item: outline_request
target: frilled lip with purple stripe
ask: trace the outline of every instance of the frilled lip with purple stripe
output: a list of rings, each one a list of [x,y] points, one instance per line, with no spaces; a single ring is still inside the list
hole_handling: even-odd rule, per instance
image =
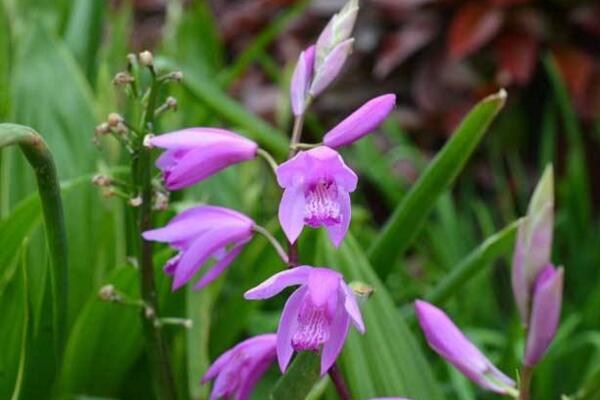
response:
[[[206,384],[209,380],[216,379],[210,396],[210,400],[222,398],[241,400],[247,400],[250,396],[252,390],[258,381],[274,360],[276,355],[276,334],[264,334],[243,341],[221,355],[209,368],[203,377],[201,382]]]
[[[300,152],[293,158],[280,165],[276,172],[279,185],[285,189],[280,203],[278,215],[282,228],[288,239],[292,244],[296,241],[305,224],[315,228],[323,226],[327,229],[329,237],[335,246],[339,246],[349,227],[351,216],[351,205],[349,193],[356,189],[358,179],[356,174],[346,165],[338,152],[326,146],[321,146],[310,150]]]
[[[365,329],[361,313],[354,294],[344,280],[340,273],[330,269],[305,266],[300,266],[275,274],[258,286],[246,292],[243,297],[251,300],[271,298],[290,286],[301,285],[287,300],[282,313],[277,333],[277,356],[282,373],[286,370],[294,351],[321,351],[321,375],[325,374],[334,363],[341,351],[349,330],[350,322],[363,334]]]
[[[149,141],[151,146],[167,149],[156,161],[156,165],[162,172],[166,188],[170,190],[178,190],[192,185],[213,175],[231,165],[255,158],[258,147],[256,143],[242,136],[227,130],[215,128],[198,127],[185,129],[152,137]]]
[[[144,239],[148,240],[168,243],[180,252],[167,262],[164,269],[166,273],[173,276],[173,291],[179,288],[192,279],[192,278],[209,258],[213,257],[217,261],[208,272],[204,274],[194,287],[196,289],[202,288],[217,278],[227,268],[253,235],[254,222],[246,216],[230,209],[214,206],[203,205],[186,210],[176,216],[164,227],[143,232]]]

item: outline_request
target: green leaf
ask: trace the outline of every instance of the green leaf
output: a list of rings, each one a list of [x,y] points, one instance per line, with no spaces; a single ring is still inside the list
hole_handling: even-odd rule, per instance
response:
[[[379,275],[383,277],[389,273],[397,257],[405,251],[410,245],[441,194],[445,192],[451,185],[464,166],[477,145],[481,140],[485,132],[505,103],[506,97],[506,91],[502,90],[496,94],[489,96],[480,102],[463,120],[448,142],[431,163],[408,193],[398,205],[369,250],[369,258]]]
[[[284,375],[277,382],[271,394],[271,399],[276,400],[304,400],[315,384],[319,381],[320,357],[317,353],[311,352],[301,352],[295,358]]]
[[[141,328],[140,309],[136,307],[104,302],[98,296],[96,291],[89,294],[88,299],[76,320],[68,340],[60,381],[61,392],[73,394],[82,393],[104,396],[115,396],[128,371],[134,364],[141,353],[143,346]],[[119,291],[125,294],[131,299],[139,299],[139,278],[138,271],[132,267],[127,266],[114,269],[107,280]]]
[[[425,297],[427,301],[437,304],[441,304],[448,300],[450,297],[460,290],[462,286],[497,258],[509,252],[513,247],[514,242],[517,230],[521,220],[517,220],[495,234],[489,237],[479,246],[470,253],[439,282],[436,285]]]
[[[367,398],[381,396],[405,396],[410,398],[431,400],[442,399],[442,394],[424,357],[414,338],[394,304],[390,295],[373,270],[366,256],[354,238],[348,234],[339,250],[334,250],[325,235],[321,235],[320,260],[319,264],[335,268],[342,272],[347,282],[362,281],[374,288],[374,293],[365,303],[362,308],[367,333],[361,335],[351,327],[345,348],[339,361],[353,395],[357,398]]]
[[[18,259],[12,262],[17,268],[14,279],[0,292],[0,328],[0,340],[4,349],[0,353],[0,398],[17,400],[22,388],[25,363],[29,353],[28,340],[30,328],[30,309],[28,305],[28,284],[26,266],[26,256],[27,240],[20,244]]]
[[[79,63],[81,67],[85,72],[89,82],[95,82],[96,64],[97,66],[96,58],[102,37],[103,29],[104,12],[107,6],[105,1],[101,0],[79,0],[74,2],[66,31],[64,37],[65,43]]]

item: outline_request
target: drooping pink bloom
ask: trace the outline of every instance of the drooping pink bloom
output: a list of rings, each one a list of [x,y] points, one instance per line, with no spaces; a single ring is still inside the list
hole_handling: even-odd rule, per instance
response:
[[[344,281],[341,274],[331,269],[306,266],[301,266],[275,274],[258,286],[246,292],[243,297],[253,300],[273,297],[287,287],[295,285],[301,285],[287,300],[282,313],[277,333],[277,356],[281,370],[285,372],[294,351],[319,351],[322,347],[321,362],[321,375],[325,374],[333,364],[340,353],[347,335],[351,321],[360,332],[364,333],[365,329],[360,310],[353,292]]]
[[[292,110],[295,116],[301,115],[305,112],[309,96],[308,92],[312,81],[315,58],[315,46],[311,46],[300,54],[298,61],[291,79],[290,88],[290,95]]]
[[[529,322],[531,298],[535,282],[542,268],[550,262],[554,220],[553,213],[554,204],[553,185],[553,171],[551,165],[546,169],[535,190],[529,205],[527,215],[519,226],[513,258],[512,273],[512,281],[513,291],[520,316],[524,326]]]
[[[187,187],[213,175],[231,165],[254,158],[258,147],[256,143],[233,132],[222,129],[198,127],[185,129],[153,137],[148,141],[152,146],[167,149],[156,161],[156,166],[162,171],[165,184],[168,190],[176,190]]]
[[[247,400],[257,382],[269,367],[276,357],[276,334],[264,334],[243,341],[221,355],[208,369],[201,381],[203,384],[215,378],[213,389],[210,396],[210,400],[216,400],[220,398],[240,400]]]
[[[515,382],[500,371],[485,357],[477,347],[470,342],[444,312],[431,304],[417,299],[415,304],[416,314],[420,325],[431,348],[454,366],[466,376],[483,388],[501,394],[508,394],[515,387]]]
[[[531,317],[529,325],[529,330],[526,344],[524,364],[530,368],[540,361],[555,336],[559,321],[562,301],[563,280],[564,270],[561,268],[556,269],[553,265],[547,264],[541,271],[536,281],[533,294]]]
[[[254,223],[251,219],[242,214],[230,209],[213,206],[199,206],[186,210],[175,217],[164,227],[143,232],[144,239],[153,241],[166,242],[180,252],[168,261],[164,269],[166,273],[174,277],[173,284],[174,291],[189,281],[209,258],[213,257],[217,261],[212,267],[196,284],[194,288],[199,289],[216,279],[226,269],[248,241],[252,238]]]
[[[305,224],[314,228],[325,226],[334,245],[339,246],[349,227],[351,216],[350,192],[355,191],[358,179],[356,175],[345,163],[337,151],[325,146],[321,146],[310,150],[301,152],[278,167],[276,172],[279,185],[285,189],[279,208],[279,219],[284,232],[291,243],[295,242],[302,230]]]
[[[323,142],[327,147],[336,148],[350,144],[376,129],[387,117],[394,107],[396,98],[395,94],[387,94],[372,99],[363,105],[346,118],[327,133],[324,135]]]

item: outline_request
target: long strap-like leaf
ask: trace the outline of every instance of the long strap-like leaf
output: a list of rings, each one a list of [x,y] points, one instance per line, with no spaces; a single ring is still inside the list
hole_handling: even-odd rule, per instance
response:
[[[380,276],[385,277],[392,267],[394,262],[409,246],[440,195],[446,191],[462,169],[489,126],[505,103],[506,97],[506,91],[502,90],[496,94],[489,96],[476,105],[474,109],[466,116],[448,142],[431,163],[408,193],[398,205],[369,250],[369,260]]]
[[[53,158],[45,142],[40,135],[31,128],[25,126],[5,123],[0,125],[0,149],[12,145],[18,145],[34,170],[37,182],[39,194],[41,201],[45,226],[45,234],[51,262],[50,276],[53,304],[54,335],[55,333],[57,361],[62,357],[65,342],[67,317],[68,279],[68,264],[67,241],[60,187]]]

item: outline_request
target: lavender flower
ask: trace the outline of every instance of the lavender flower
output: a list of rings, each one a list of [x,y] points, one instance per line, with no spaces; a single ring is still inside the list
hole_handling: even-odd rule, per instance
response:
[[[298,153],[295,157],[280,165],[276,172],[279,185],[285,189],[279,208],[279,219],[282,227],[290,242],[295,242],[302,230],[305,223],[314,228],[325,225],[329,236],[335,246],[339,246],[349,227],[351,216],[350,193],[356,189],[357,181],[357,176],[343,161],[340,155],[334,150],[325,146],[321,146],[310,150]]]
[[[325,58],[321,66],[315,69],[314,77],[309,90],[309,94],[313,97],[315,97],[321,93],[326,87],[330,85],[339,74],[347,58],[351,52],[353,47],[354,39],[350,38],[336,45]]]
[[[532,309],[528,336],[526,344],[524,364],[529,367],[532,367],[540,361],[555,335],[559,320],[562,300],[563,278],[564,272],[562,268],[556,269],[553,265],[549,264],[542,269],[536,281],[533,293]]]
[[[260,378],[274,360],[276,355],[276,334],[264,334],[243,341],[221,355],[209,368],[202,379],[203,384],[215,378],[213,389],[210,396],[210,400],[221,398],[244,400],[249,398],[252,390]]]
[[[395,94],[387,94],[372,99],[363,105],[349,116],[328,132],[323,139],[323,143],[327,146],[333,148],[337,148],[351,143],[361,138],[374,130],[383,122],[394,107],[396,99]]]
[[[467,377],[485,389],[501,394],[510,394],[514,391],[515,382],[498,370],[481,352],[477,347],[470,342],[442,310],[424,301],[417,300],[415,304],[416,312],[419,323],[431,348],[453,365]]]
[[[216,279],[226,269],[248,241],[252,238],[254,222],[244,215],[230,209],[213,206],[200,206],[186,210],[175,217],[164,227],[143,232],[144,239],[153,241],[166,242],[180,252],[168,261],[164,269],[167,274],[174,276],[173,290],[177,289],[189,281],[192,277],[210,257],[214,257],[217,261],[212,267],[197,283],[194,288],[199,289]],[[228,245],[233,247],[228,249]]]
[[[315,46],[311,46],[300,54],[299,59],[296,65],[290,84],[290,95],[292,110],[295,116],[303,115],[309,100],[309,93],[308,93],[312,80],[315,58]]]
[[[519,226],[515,249],[513,257],[512,278],[513,291],[522,321],[526,326],[529,320],[529,311],[532,291],[534,284],[541,269],[550,262],[550,258],[553,232],[553,209],[554,205],[553,194],[553,172],[552,167],[548,166],[536,188],[529,205],[527,216]]]
[[[258,147],[256,143],[235,133],[223,129],[198,127],[186,129],[157,136],[148,140],[151,146],[167,149],[156,161],[156,166],[162,171],[166,187],[170,190],[176,190],[190,186],[236,163],[254,158]]]
[[[341,274],[330,269],[305,266],[300,266],[276,274],[258,286],[246,292],[244,298],[253,300],[273,297],[287,287],[294,285],[301,285],[288,299],[282,313],[277,333],[277,356],[281,370],[285,372],[294,351],[318,351],[322,346],[321,365],[321,375],[325,374],[333,364],[340,353],[347,335],[351,321],[360,332],[364,333],[365,329],[361,314],[354,294],[344,281]]]

